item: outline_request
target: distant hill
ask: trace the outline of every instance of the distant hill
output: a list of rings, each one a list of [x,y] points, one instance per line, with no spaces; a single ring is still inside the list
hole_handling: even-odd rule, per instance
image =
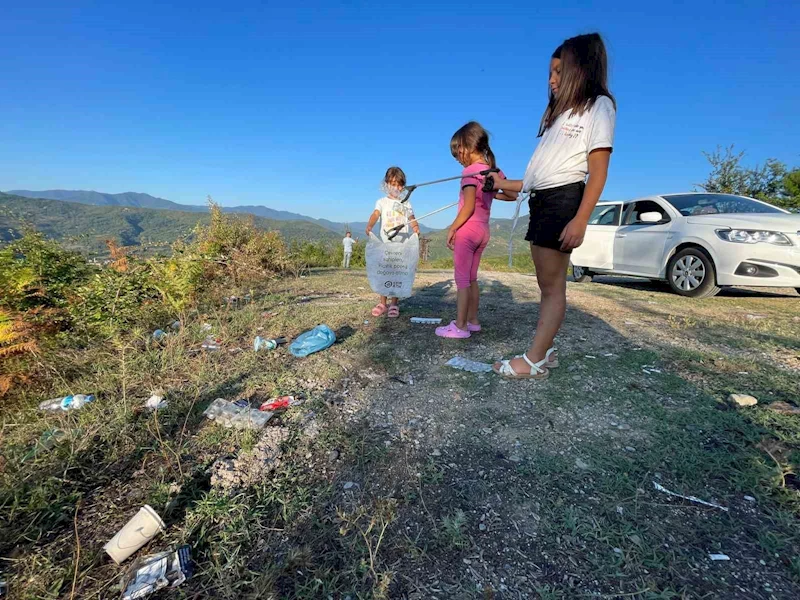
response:
[[[207,212],[207,207],[203,205],[184,205],[143,193],[129,192],[115,194],[81,190],[62,190],[56,189],[39,191],[23,190],[9,190],[7,194],[28,198],[47,199],[99,206],[111,206],[143,208],[189,212]],[[258,205],[243,205],[245,206],[223,207],[224,212],[245,213],[274,220],[303,221],[311,222],[343,236],[347,226],[357,235],[366,228],[367,221],[346,223],[330,221],[326,219],[317,219],[304,215],[287,211],[278,210]],[[426,232],[434,230],[421,224],[421,231]]]
[[[144,244],[168,244],[191,234],[197,223],[209,223],[209,211],[182,211],[122,206],[92,205],[46,199],[36,199],[0,193],[0,242],[18,237],[24,224],[32,225],[49,237],[61,241],[65,246],[95,255],[106,255],[105,239],[114,239],[123,245],[136,246]],[[312,222],[297,220],[278,220],[252,216],[257,227],[267,230],[279,230],[286,241],[303,240],[336,242],[340,240],[340,235]]]

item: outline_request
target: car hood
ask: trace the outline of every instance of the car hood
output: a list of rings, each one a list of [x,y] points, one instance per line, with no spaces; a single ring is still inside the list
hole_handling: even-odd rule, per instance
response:
[[[736,214],[718,214],[698,215],[686,217],[686,221],[690,224],[747,229],[759,229],[791,233],[800,232],[800,215],[788,214],[740,213]]]

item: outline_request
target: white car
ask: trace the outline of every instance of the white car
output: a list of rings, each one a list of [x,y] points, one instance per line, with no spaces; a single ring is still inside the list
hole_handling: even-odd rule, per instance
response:
[[[667,281],[674,292],[684,296],[699,298],[714,296],[723,286],[794,287],[800,294],[800,216],[760,201],[736,195],[705,193],[684,193],[648,197],[626,202],[600,202],[592,213],[583,244],[572,252],[571,261],[575,282],[589,282],[595,274],[625,275]]]

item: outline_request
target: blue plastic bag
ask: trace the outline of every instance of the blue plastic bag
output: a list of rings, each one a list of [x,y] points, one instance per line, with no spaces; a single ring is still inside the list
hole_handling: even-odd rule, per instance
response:
[[[302,334],[295,339],[291,344],[289,349],[292,355],[296,357],[305,357],[315,352],[328,348],[336,341],[336,337],[333,331],[326,325],[319,325],[313,329]]]

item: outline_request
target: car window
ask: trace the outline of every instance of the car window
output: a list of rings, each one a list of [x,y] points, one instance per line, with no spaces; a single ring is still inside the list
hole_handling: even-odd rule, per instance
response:
[[[626,213],[624,223],[626,225],[641,224],[640,217],[643,213],[656,212],[661,215],[661,220],[667,222],[671,220],[669,216],[663,208],[656,202],[649,200],[634,202],[633,204]]]
[[[745,197],[728,194],[718,194],[712,193],[706,194],[700,193],[698,194],[688,194],[668,195],[663,197],[684,216],[692,216],[714,214],[768,213],[783,213],[780,209]]]
[[[596,206],[591,215],[588,224],[593,225],[600,225],[615,226],[619,225],[620,209],[620,205],[606,205]]]

